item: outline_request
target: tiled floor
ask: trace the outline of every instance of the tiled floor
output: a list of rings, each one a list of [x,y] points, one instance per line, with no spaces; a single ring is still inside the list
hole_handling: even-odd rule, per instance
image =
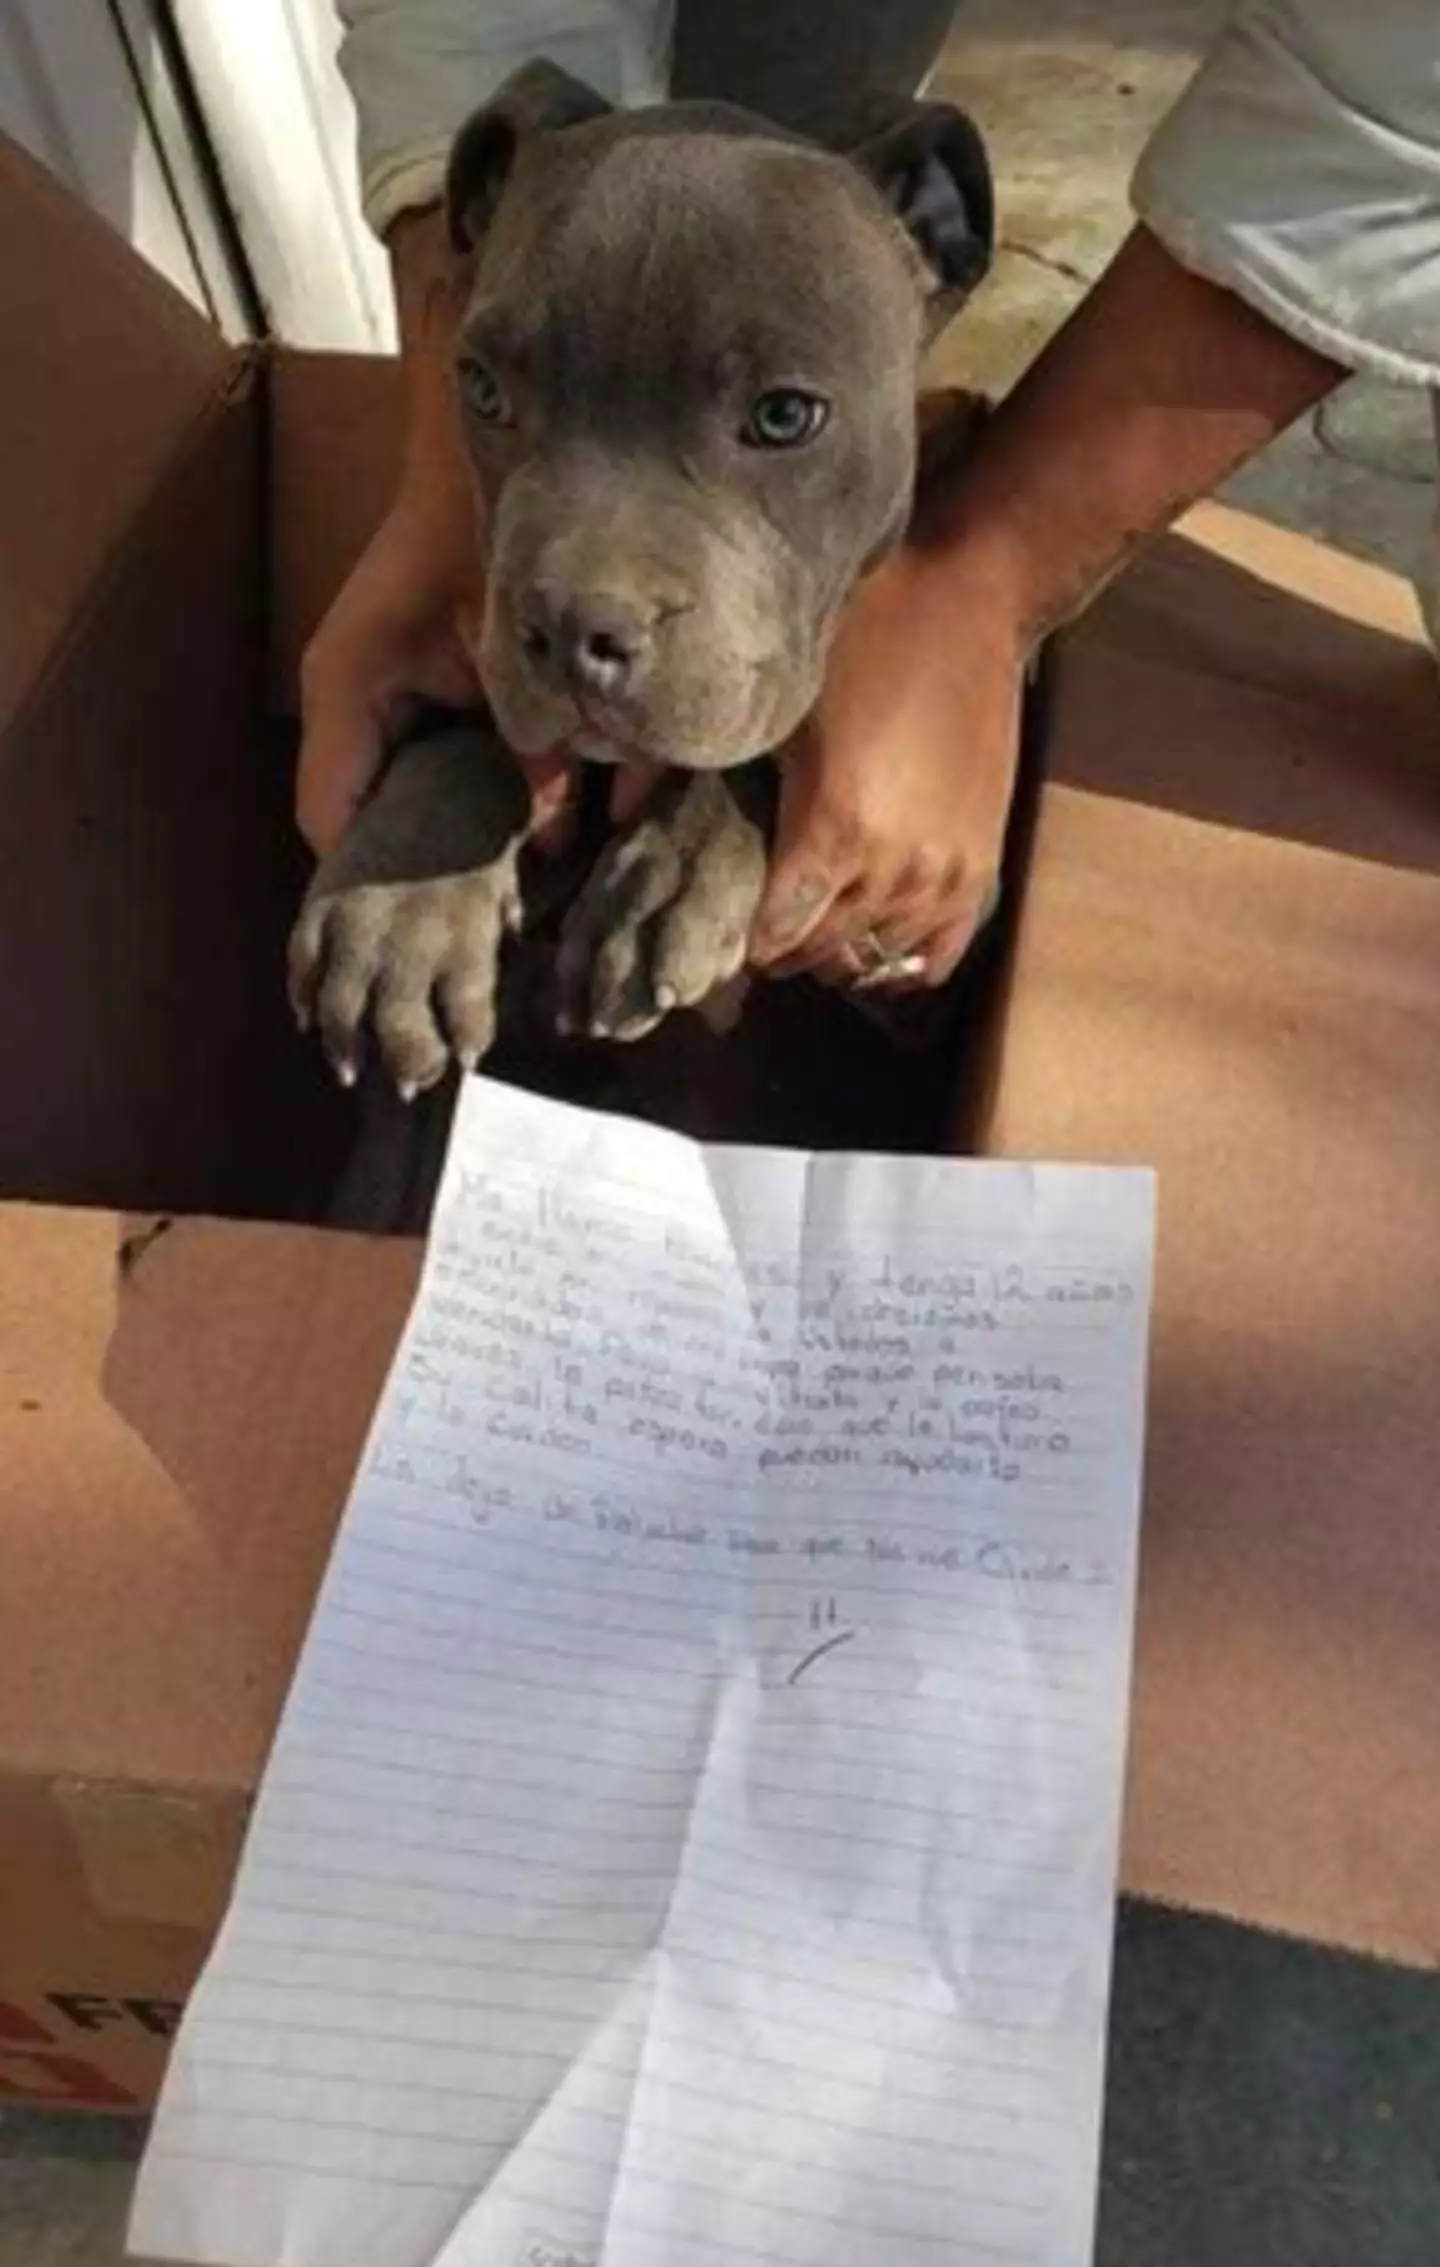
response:
[[[1440,1985],[1261,1941],[1218,1926],[1132,1912],[1121,1928],[1100,2267],[1435,2267],[1440,2243]],[[1215,0],[971,0],[941,82],[968,101],[987,130],[999,165],[1002,248],[994,279],[945,352],[944,368],[997,389],[1009,382],[1102,266],[1125,226],[1127,174],[1149,125],[1182,83],[1220,9]],[[1433,440],[1425,401],[1360,383],[1233,483],[1235,496],[1261,513],[1409,571],[1422,559],[1430,528]],[[0,2116],[0,2267],[114,2267],[138,2134],[130,2127],[26,2119]]]

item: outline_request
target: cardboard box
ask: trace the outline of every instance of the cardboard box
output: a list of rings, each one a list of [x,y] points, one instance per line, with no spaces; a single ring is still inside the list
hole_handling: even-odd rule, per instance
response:
[[[396,446],[393,371],[339,358],[234,356],[107,231],[10,150],[0,154],[0,925],[0,1489],[0,2099],[134,2108],[152,2097],[170,2028],[220,1915],[254,1788],[369,1414],[417,1274],[416,1247],[318,1229],[349,1120],[284,1013],[279,959],[304,870],[289,827],[288,753],[267,719],[290,699],[302,640],[380,506]],[[1126,1881],[1137,1892],[1421,1964],[1440,1961],[1440,1565],[1433,1386],[1440,1325],[1440,694],[1408,595],[1391,579],[1224,512],[1204,511],[1109,597],[1066,652],[1052,765],[995,1044],[954,1064],[956,1126],[996,1153],[1155,1161],[1163,1209],[1150,1477]]]

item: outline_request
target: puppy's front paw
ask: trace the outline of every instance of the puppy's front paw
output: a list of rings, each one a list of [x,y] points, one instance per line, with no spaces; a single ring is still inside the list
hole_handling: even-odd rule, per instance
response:
[[[710,773],[667,782],[630,828],[608,847],[566,919],[558,957],[561,1029],[627,1042],[645,1036],[674,1008],[697,1006],[741,969],[765,877],[766,850],[763,829],[746,811],[729,777]]]
[[[342,1084],[354,1084],[362,1059],[365,1023],[369,1021],[386,1068],[406,1100],[441,1080],[453,1054],[465,1068],[474,1068],[494,1038],[500,954],[504,938],[520,924],[515,857],[507,856],[478,871],[406,882],[364,883],[336,890],[312,889],[289,942],[290,1000],[303,1027],[316,1023],[327,1056]]]

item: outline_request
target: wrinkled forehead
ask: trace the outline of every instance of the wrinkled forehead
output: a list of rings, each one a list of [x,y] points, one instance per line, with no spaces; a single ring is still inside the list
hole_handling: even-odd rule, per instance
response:
[[[567,364],[588,358],[598,367],[711,367],[717,355],[740,361],[763,380],[864,378],[877,364],[914,351],[921,329],[921,296],[907,242],[863,180],[843,161],[796,144],[707,133],[618,134],[609,124],[555,138],[522,154],[480,260],[468,331],[517,361],[548,358],[562,343]]]

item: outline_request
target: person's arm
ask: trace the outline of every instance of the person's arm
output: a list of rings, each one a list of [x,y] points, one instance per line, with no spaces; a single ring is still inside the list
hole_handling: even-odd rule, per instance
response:
[[[461,124],[519,67],[543,57],[621,108],[664,100],[670,67],[671,10],[664,0],[335,0],[344,31],[338,58],[356,105],[361,199],[369,225],[383,239],[400,213],[424,209],[438,200],[450,145]]]
[[[1346,369],[1278,329],[1229,292],[1186,270],[1143,228],[1136,230],[1046,354],[992,418],[962,484],[938,506],[920,537],[936,573],[968,592],[983,573],[1025,653],[1083,609],[1138,549],[1339,383]]]
[[[323,855],[340,840],[409,707],[422,698],[459,706],[474,703],[480,690],[470,654],[470,626],[480,604],[472,486],[463,444],[453,371],[453,342],[463,297],[463,278],[449,246],[442,212],[435,206],[397,218],[389,237],[401,348],[404,430],[399,481],[389,508],[308,646],[301,667],[302,736],[296,787],[296,819],[311,848]]]
[[[997,871],[1017,759],[1020,673],[1036,641],[1081,610],[1134,553],[1356,367],[1440,383],[1440,101],[1433,8],[1406,0],[1378,0],[1361,12],[1344,0],[1249,0],[1143,159],[1135,190],[1142,226],[993,419],[956,490],[923,533],[864,587],[841,627],[820,707],[787,762],[779,842],[753,948],[759,962],[854,978],[872,935],[891,953],[923,957],[926,981],[943,980],[965,949]]]
[[[1184,270],[1145,230],[1136,231],[1080,309],[984,429],[952,495],[939,499],[907,546],[858,593],[836,637],[820,705],[787,759],[781,828],[752,952],[761,965],[806,966],[842,982],[864,972],[871,936],[889,955],[923,957],[925,981],[942,982],[962,955],[996,881],[1017,756],[1022,669],[1038,642],[1084,608],[1138,549],[1338,382],[1344,371],[1275,328],[1232,295]]]
[[[401,357],[405,424],[399,489],[419,506],[429,505],[470,526],[468,473],[453,368],[455,337],[465,305],[467,270],[450,245],[444,212],[437,203],[399,215],[388,235]]]

